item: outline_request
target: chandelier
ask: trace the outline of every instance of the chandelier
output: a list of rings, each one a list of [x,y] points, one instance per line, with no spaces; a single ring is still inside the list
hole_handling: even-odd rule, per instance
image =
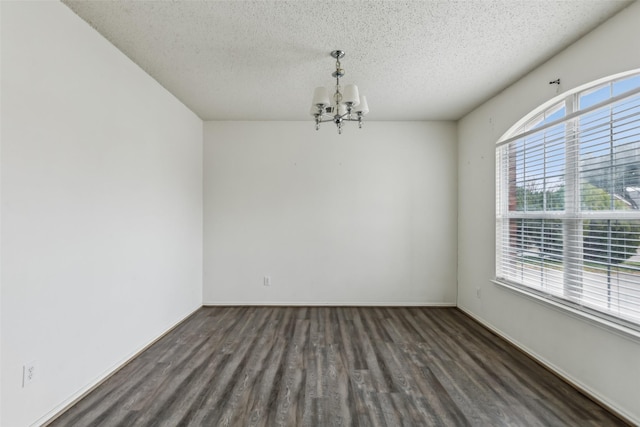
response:
[[[331,74],[336,80],[335,92],[332,101],[330,101],[329,92],[326,87],[317,87],[314,91],[313,99],[310,114],[315,118],[316,130],[319,130],[320,123],[333,121],[336,125],[340,135],[342,132],[342,126],[345,121],[353,121],[358,122],[359,128],[362,128],[362,122],[363,116],[369,112],[367,101],[365,96],[360,97],[357,86],[353,84],[346,85],[343,91],[340,85],[340,79],[345,73],[341,66],[340,60],[345,56],[345,52],[341,50],[335,50],[331,52],[331,56],[336,59],[336,70]]]

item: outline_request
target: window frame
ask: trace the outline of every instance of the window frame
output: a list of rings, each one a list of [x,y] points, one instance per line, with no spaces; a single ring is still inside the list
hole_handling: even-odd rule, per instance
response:
[[[640,86],[618,95],[611,95],[605,100],[589,106],[581,110],[579,106],[579,96],[600,90],[604,85],[610,85],[612,93],[615,82],[640,75],[639,69],[595,81],[553,98],[532,111],[511,127],[496,144],[496,236],[495,253],[496,257],[494,283],[567,312],[570,314],[627,335],[640,339],[640,320],[634,321],[584,305],[580,295],[577,299],[567,294],[567,289],[572,289],[568,275],[563,272],[562,286],[564,293],[563,297],[500,276],[504,245],[511,238],[510,221],[514,219],[557,219],[562,221],[563,238],[563,270],[576,271],[576,254],[567,253],[567,248],[575,247],[564,243],[567,239],[567,229],[580,229],[579,234],[583,235],[583,221],[593,219],[605,219],[610,220],[627,219],[640,220],[640,213],[637,209],[632,212],[618,211],[590,212],[580,208],[579,153],[580,143],[578,138],[568,134],[575,134],[581,117],[595,111],[640,94]],[[566,202],[573,197],[565,197],[564,211],[548,211],[544,201],[541,211],[519,212],[511,211],[509,197],[510,173],[501,147],[561,124],[566,124],[564,142],[566,160],[564,174],[564,191],[573,196],[574,201]],[[565,116],[544,124],[544,119],[565,107]],[[570,150],[566,150],[570,143],[576,145]],[[538,126],[541,120],[543,124]],[[547,282],[541,281],[541,285]]]

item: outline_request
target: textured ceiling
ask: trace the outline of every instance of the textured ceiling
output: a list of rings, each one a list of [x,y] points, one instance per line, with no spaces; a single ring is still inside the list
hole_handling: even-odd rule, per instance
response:
[[[626,6],[630,1],[597,0],[361,1],[85,1],[63,0],[66,4],[204,120],[307,120],[313,89],[317,86],[332,87],[334,62],[328,53],[336,48],[347,52],[342,64],[346,72],[343,83],[356,83],[368,100],[371,120],[403,120],[458,119]]]

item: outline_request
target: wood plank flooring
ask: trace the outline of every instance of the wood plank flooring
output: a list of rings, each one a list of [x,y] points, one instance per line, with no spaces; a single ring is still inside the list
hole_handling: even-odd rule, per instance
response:
[[[612,426],[625,424],[538,364],[455,308],[256,307],[207,307],[201,309],[50,424],[56,426],[431,426]]]

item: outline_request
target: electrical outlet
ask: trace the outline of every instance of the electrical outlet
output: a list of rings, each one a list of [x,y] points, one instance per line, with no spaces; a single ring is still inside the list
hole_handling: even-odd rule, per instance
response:
[[[36,362],[34,361],[28,363],[23,366],[23,388],[28,386],[29,385],[37,378],[37,375]]]
[[[476,294],[477,298],[481,298],[481,288],[476,288]]]
[[[263,285],[269,287],[267,286],[271,286],[271,277],[269,276],[264,276],[263,281]]]

